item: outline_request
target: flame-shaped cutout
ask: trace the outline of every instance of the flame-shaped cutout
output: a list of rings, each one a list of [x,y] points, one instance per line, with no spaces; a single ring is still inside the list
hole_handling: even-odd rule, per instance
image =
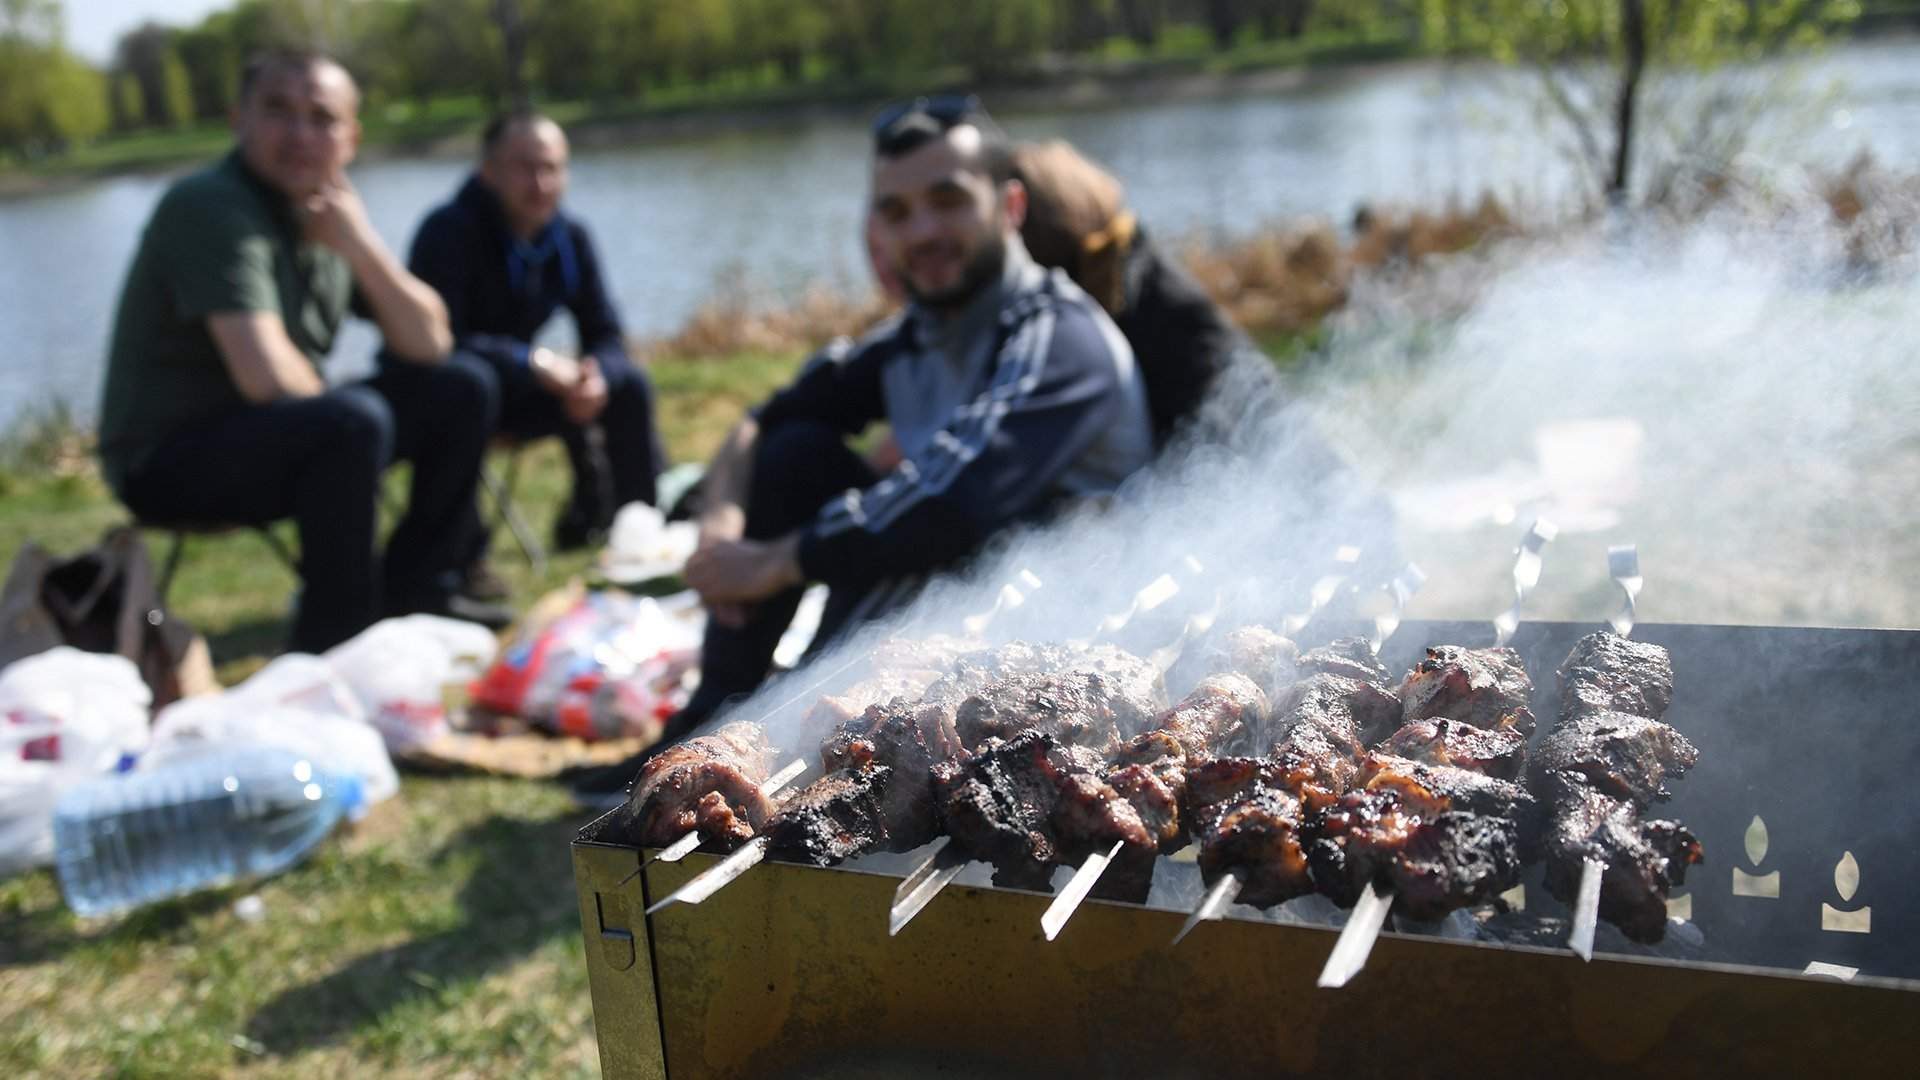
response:
[[[1846,851],[1835,868],[1834,881],[1836,889],[1843,902],[1850,902],[1858,888],[1859,880],[1859,866],[1850,851]]]
[[[1761,817],[1756,814],[1747,828],[1744,838],[1745,850],[1752,866],[1759,866],[1767,854],[1769,843],[1767,828]]]

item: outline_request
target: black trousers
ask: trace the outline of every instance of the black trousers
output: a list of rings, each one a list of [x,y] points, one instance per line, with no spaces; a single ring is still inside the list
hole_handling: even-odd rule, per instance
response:
[[[488,380],[499,404],[496,430],[524,440],[556,436],[563,440],[573,471],[572,494],[563,518],[583,528],[606,528],[618,507],[637,501],[651,505],[657,502],[656,480],[667,459],[655,423],[654,391],[646,372],[625,358],[596,357],[608,387],[608,402],[595,425],[576,425],[565,413],[559,399],[545,389],[528,366],[496,362],[471,352],[456,352],[448,363],[472,370],[477,377]]]
[[[823,425],[794,422],[763,432],[755,447],[752,481],[746,513],[746,538],[758,540],[774,540],[810,522],[826,502],[850,489],[864,489],[879,479],[869,466],[846,445],[841,434]],[[796,587],[752,606],[745,626],[731,629],[709,619],[703,643],[701,683],[683,715],[675,718],[662,739],[662,746],[699,724],[729,698],[753,692],[769,674],[775,649],[792,620],[804,589]],[[885,582],[880,577],[828,581],[829,599],[808,655],[818,653],[860,618],[878,617],[870,602]]]
[[[478,471],[498,406],[490,384],[463,365],[391,364],[366,381],[332,389],[318,396],[245,407],[176,432],[125,483],[120,497],[138,517],[157,522],[260,524],[291,517],[299,529],[303,589],[289,645],[297,651],[317,652],[350,637],[384,614],[444,609],[446,597],[458,588],[465,552],[469,550]],[[408,508],[389,539],[383,563],[374,554],[379,483],[386,466],[398,459],[413,463]]]

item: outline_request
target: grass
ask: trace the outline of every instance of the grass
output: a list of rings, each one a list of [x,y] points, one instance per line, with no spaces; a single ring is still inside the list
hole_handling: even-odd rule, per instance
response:
[[[552,783],[485,778],[408,775],[400,795],[296,868],[266,883],[203,894],[103,922],[79,920],[65,909],[50,870],[0,883],[0,1077],[591,1076],[598,1062],[567,843],[586,819]],[[28,418],[0,446],[0,553],[10,558],[29,539],[55,552],[77,552],[126,519],[90,464],[86,438],[63,411],[54,410]],[[230,684],[260,666],[280,646],[295,580],[252,534],[190,538],[172,594],[174,613],[206,632],[222,679]],[[724,360],[655,361],[663,431],[676,460],[704,460],[745,406],[791,376],[800,355],[751,353]],[[526,450],[516,501],[545,536],[566,495],[567,469],[559,444],[551,439]],[[503,530],[495,538],[495,559],[520,608],[588,567],[584,552],[555,556],[546,576],[535,579]],[[251,890],[265,901],[266,918],[252,924],[235,917],[232,901]],[[162,537],[148,538],[158,559]]]

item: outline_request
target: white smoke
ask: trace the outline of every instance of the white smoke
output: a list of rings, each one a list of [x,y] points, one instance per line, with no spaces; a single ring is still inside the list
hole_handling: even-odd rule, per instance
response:
[[[1513,547],[1536,516],[1561,526],[1524,616],[1602,622],[1619,602],[1604,558],[1609,545],[1637,543],[1646,583],[1638,611],[1642,621],[1913,625],[1919,609],[1920,439],[1920,280],[1913,257],[1878,249],[1868,269],[1822,205],[1774,200],[1683,224],[1616,220],[1458,258],[1406,281],[1361,288],[1321,353],[1274,388],[1243,371],[1213,405],[1213,423],[1232,422],[1225,441],[1181,448],[1126,487],[1112,505],[1002,539],[963,576],[934,583],[907,609],[776,684],[736,716],[769,715],[776,729],[801,716],[819,694],[867,673],[861,661],[880,637],[975,632],[986,641],[1104,639],[1146,655],[1206,626],[1282,623],[1313,608],[1313,587],[1352,570],[1336,602],[1363,613],[1385,605],[1380,586],[1410,558],[1427,574],[1407,618],[1489,619],[1510,605]],[[808,750],[821,733],[788,731],[777,741]],[[1361,549],[1357,566],[1335,559],[1343,545]]]

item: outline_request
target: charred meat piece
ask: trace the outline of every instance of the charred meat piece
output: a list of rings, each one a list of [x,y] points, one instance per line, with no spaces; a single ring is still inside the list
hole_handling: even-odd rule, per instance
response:
[[[934,839],[937,828],[931,767],[962,752],[949,711],[935,704],[910,704],[898,699],[889,704],[869,707],[860,717],[841,725],[821,745],[822,766],[828,771],[882,764],[895,771],[881,807],[890,850],[905,851]]]
[[[1290,776],[1268,758],[1222,757],[1200,764],[1189,773],[1189,811],[1199,848],[1198,861],[1204,879],[1210,886],[1229,871],[1237,871],[1245,882],[1236,900],[1262,909],[1314,891],[1303,841],[1307,812],[1301,798],[1289,784]]]
[[[1664,939],[1667,921],[1666,899],[1673,887],[1684,884],[1686,868],[1703,860],[1702,845],[1684,826],[1669,820],[1642,821],[1634,803],[1604,794],[1578,774],[1557,769],[1544,774],[1542,784],[1556,811],[1544,841],[1547,889],[1569,906],[1575,902],[1584,865],[1589,859],[1603,865],[1598,916],[1614,924],[1631,940],[1651,944]]]
[[[851,856],[888,845],[885,823],[888,791],[895,774],[885,765],[866,765],[855,768],[835,770],[794,794],[766,823],[762,833],[769,839],[771,852],[783,858],[807,862],[820,866],[831,866]]]
[[[773,810],[761,787],[769,773],[774,753],[759,725],[734,721],[712,733],[669,747],[648,760],[635,780],[623,810],[620,833],[642,847],[668,847],[690,831],[699,830],[705,847],[728,851],[755,834]]]
[[[1665,723],[1640,716],[1611,712],[1596,712],[1562,720],[1542,741],[1534,755],[1536,772],[1562,770],[1580,774],[1598,790],[1613,797],[1628,800],[1643,809],[1670,796],[1664,784],[1667,779],[1680,779],[1697,762],[1698,752],[1685,737]]]
[[[1534,689],[1517,652],[1507,647],[1472,649],[1455,646],[1437,646],[1426,649],[1426,655],[1403,680],[1398,691],[1403,708],[1403,720],[1448,719],[1484,728],[1524,723],[1521,735],[1532,736],[1532,714],[1526,711]]]
[[[1066,775],[1073,771],[1052,734],[1030,729],[1008,740],[991,742],[976,749],[970,756],[942,763],[933,771],[941,827],[962,853],[995,866],[994,884],[1045,890],[1055,865],[1061,860],[1052,817]]]
[[[1298,676],[1303,679],[1315,674],[1339,675],[1385,688],[1391,685],[1389,673],[1376,657],[1368,640],[1361,637],[1339,639],[1300,655],[1297,665]]]
[[[1234,629],[1210,644],[1201,663],[1207,674],[1232,673],[1247,676],[1271,699],[1297,680],[1298,646],[1291,640],[1263,626],[1249,625]]]
[[[954,718],[961,743],[971,749],[993,739],[1008,739],[1029,729],[1052,735],[1060,744],[1088,746],[1105,752],[1145,730],[1158,709],[1148,701],[1132,695],[1120,684],[1098,672],[1078,670],[1064,673],[1036,673],[1011,676],[988,685],[961,703]]]
[[[1366,755],[1361,762],[1357,787],[1369,790],[1395,789],[1405,793],[1415,804],[1508,818],[1523,826],[1537,818],[1539,805],[1534,796],[1520,784],[1456,766],[1430,764],[1376,752]]]
[[[1356,757],[1363,747],[1382,739],[1400,726],[1400,703],[1396,697],[1374,684],[1342,675],[1317,673],[1287,689],[1273,708],[1272,742],[1282,742],[1304,725],[1317,730],[1333,745]]]
[[[1578,641],[1558,671],[1563,719],[1595,712],[1627,713],[1658,720],[1664,716],[1672,701],[1673,677],[1670,655],[1660,646],[1629,640],[1602,630]]]
[[[1383,786],[1349,792],[1332,807],[1314,816],[1309,825],[1308,859],[1316,888],[1345,907],[1356,903],[1368,882],[1393,892],[1395,908],[1416,919],[1436,919],[1455,909],[1488,900],[1518,883],[1522,862],[1518,825],[1510,818],[1446,809],[1447,799],[1421,799],[1402,787]]]
[[[1429,719],[1407,722],[1379,747],[1384,753],[1434,765],[1456,766],[1505,780],[1520,780],[1523,776],[1527,753],[1527,736],[1520,724],[1502,724],[1490,729],[1445,719]]]

